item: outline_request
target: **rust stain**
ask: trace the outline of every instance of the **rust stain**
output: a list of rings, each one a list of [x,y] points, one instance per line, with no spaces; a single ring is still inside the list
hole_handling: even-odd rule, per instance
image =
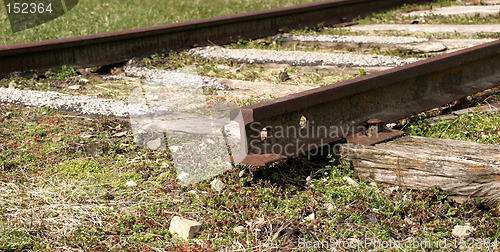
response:
[[[439,73],[438,72],[430,74],[428,78],[429,78],[429,81],[433,82],[439,79],[442,75],[439,71]]]
[[[486,167],[485,166],[485,165],[481,166],[469,166],[465,167],[467,168],[473,172],[476,173],[482,173],[484,172]]]

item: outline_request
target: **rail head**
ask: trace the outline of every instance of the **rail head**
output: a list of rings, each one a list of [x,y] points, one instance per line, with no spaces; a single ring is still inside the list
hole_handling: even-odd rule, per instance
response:
[[[43,71],[48,69],[65,65],[77,67],[91,67],[122,62],[133,57],[150,55],[157,52],[183,49],[198,45],[205,45],[211,41],[217,44],[230,43],[232,38],[250,39],[277,34],[278,29],[285,27],[296,28],[307,26],[312,27],[320,24],[331,25],[341,23],[343,19],[352,19],[375,11],[379,11],[402,5],[400,0],[332,0],[327,1],[252,12],[169,24],[89,35],[34,42],[0,46],[0,75],[5,75],[17,72]],[[429,2],[424,0],[408,0],[405,4]]]
[[[500,54],[500,40],[496,40],[491,42],[458,51],[448,54],[438,56],[402,66],[344,81],[321,87],[254,104],[232,111],[230,119],[234,119],[241,112],[246,124],[254,121],[258,121],[309,107],[314,106],[382,87],[397,82],[422,76],[427,75],[447,69],[458,67],[465,63],[474,61]]]
[[[404,118],[413,114],[443,105],[477,92],[500,85],[500,72],[498,68],[500,60],[500,39],[489,43],[407,65],[307,91],[247,106],[231,111],[231,118],[240,123],[241,138],[243,142],[242,148],[247,157],[239,157],[243,163],[263,166],[287,157],[298,156],[340,140],[372,144],[401,135],[403,132],[384,130],[374,132],[366,125],[375,122],[391,122]],[[304,125],[300,120],[307,120]],[[377,128],[383,128],[382,124]],[[265,131],[265,137],[261,134]]]

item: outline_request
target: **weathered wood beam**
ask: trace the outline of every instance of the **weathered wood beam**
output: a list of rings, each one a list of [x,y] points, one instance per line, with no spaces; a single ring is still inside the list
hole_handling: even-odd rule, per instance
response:
[[[355,172],[359,177],[372,179],[376,182],[423,190],[433,186],[438,186],[459,201],[472,197],[480,197],[486,202],[495,206],[500,209],[500,145],[481,144],[477,143],[445,139],[441,139],[411,136],[407,136],[372,146],[365,146],[349,144],[342,145],[343,151],[352,161]]]

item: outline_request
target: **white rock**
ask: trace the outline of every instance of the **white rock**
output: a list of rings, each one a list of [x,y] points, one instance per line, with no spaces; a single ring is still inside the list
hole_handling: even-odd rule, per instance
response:
[[[241,170],[239,173],[239,177],[243,177],[245,174],[245,170]]]
[[[229,66],[223,65],[219,65],[215,66],[216,69],[221,70],[226,70],[230,68]]]
[[[71,85],[73,86],[69,86],[68,89],[76,90],[80,89],[81,86],[79,85]]]
[[[304,218],[306,220],[315,220],[315,213],[311,213],[311,214]]]
[[[235,227],[231,230],[234,230],[232,231],[239,234],[243,232],[241,231],[245,228],[242,226],[239,226]]]
[[[206,139],[206,141],[210,144],[214,144],[215,142],[211,139]]]
[[[180,146],[169,146],[170,151],[173,152],[177,152],[175,151],[179,150]]]
[[[149,141],[147,144],[147,147],[150,149],[154,150],[158,149],[161,145],[161,140],[162,139],[158,138],[157,139]]]
[[[394,186],[396,187],[390,187],[384,190],[387,194],[392,195],[394,192],[399,190],[399,186]]]
[[[128,181],[124,186],[128,188],[132,188],[137,186],[137,183],[133,181]]]
[[[226,185],[223,182],[216,178],[217,179],[214,179],[211,183],[211,188],[215,191],[220,192],[224,189]]]
[[[312,181],[311,176],[307,176],[309,177],[306,177],[306,182],[308,185],[311,184]]]
[[[178,179],[181,181],[183,181],[187,179],[189,175],[188,173],[182,172],[177,176],[177,180]]]
[[[206,148],[207,146],[207,144],[203,142],[199,144],[199,146],[202,150]]]
[[[266,222],[264,218],[256,218],[255,220],[251,221],[245,221],[245,224],[249,226],[257,225],[262,224],[264,224]]]
[[[115,137],[121,137],[126,136],[127,132],[128,131],[124,131],[116,133],[112,136]]]
[[[453,230],[452,229],[452,234],[456,237],[460,238],[464,238],[468,237],[471,232],[475,231],[475,228],[471,226],[467,223],[466,225],[459,225],[455,226]]]
[[[195,235],[196,233],[200,231],[201,226],[201,222],[194,221],[180,217],[176,216],[174,216],[172,220],[169,228],[169,232],[173,234],[175,233],[177,234],[181,237],[185,239],[192,239]]]
[[[325,203],[324,206],[325,207],[327,211],[331,211],[337,208],[335,206],[333,203],[327,202],[329,203]]]
[[[359,186],[359,184],[351,178],[347,176],[343,177],[343,179],[344,180],[349,184],[355,186]]]

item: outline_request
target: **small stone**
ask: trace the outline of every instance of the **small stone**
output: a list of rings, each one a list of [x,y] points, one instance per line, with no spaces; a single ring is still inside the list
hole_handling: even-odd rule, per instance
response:
[[[208,72],[207,75],[210,76],[216,76],[216,73],[212,70]]]
[[[344,180],[349,184],[353,186],[359,186],[359,184],[351,178],[347,176],[343,177],[343,179]]]
[[[124,186],[128,188],[132,188],[137,186],[137,183],[133,181],[128,181]]]
[[[85,139],[90,138],[94,137],[93,136],[93,134],[89,133],[83,133],[79,135],[81,136],[81,137]]]
[[[63,138],[59,136],[55,136],[57,137],[52,137],[51,141],[52,139],[52,142],[60,142]]]
[[[9,81],[8,88],[16,88],[16,82],[15,81],[11,81],[10,83]]]
[[[311,184],[312,181],[311,176],[307,176],[306,178],[306,182],[308,185]]]
[[[207,144],[203,142],[199,144],[199,146],[202,150],[206,148],[207,146]]]
[[[119,132],[114,134],[113,137],[122,137],[126,135],[127,133],[127,131],[122,131],[124,132]]]
[[[69,86],[68,89],[75,90],[81,89],[79,88],[82,86],[78,85],[71,85],[73,86]]]
[[[215,66],[216,69],[221,70],[226,70],[230,68],[229,66],[223,65],[219,65]]]
[[[241,170],[238,175],[240,176],[238,177],[243,177],[245,174],[245,170]]]
[[[226,186],[223,182],[216,178],[217,179],[214,179],[211,183],[211,187],[214,191],[221,192]]]
[[[257,218],[253,221],[245,221],[245,224],[249,226],[257,225],[262,224],[266,223],[265,222],[265,219],[263,218]]]
[[[181,181],[185,181],[189,176],[189,174],[184,172],[182,172],[177,176],[177,180],[178,179]]]
[[[332,203],[328,203],[330,202],[326,203],[325,202],[324,207],[325,207],[327,211],[331,211],[335,209],[336,208],[334,204]]]
[[[279,76],[280,81],[284,82],[291,79],[287,72],[281,72],[280,71]]]
[[[414,222],[411,218],[407,217],[405,217],[404,220],[406,223],[412,226],[416,226],[418,224]]]
[[[89,80],[85,78],[80,78],[79,81],[80,83],[84,83],[84,84],[89,82]]]
[[[311,213],[311,214],[304,218],[306,220],[315,220],[315,213]]]
[[[185,239],[192,239],[195,235],[196,233],[200,231],[201,227],[201,223],[196,221],[194,221],[180,217],[176,216],[174,216],[172,220],[169,228],[169,232],[173,234],[175,233],[179,235],[181,237]]]
[[[467,223],[466,225],[456,225],[452,231],[453,236],[460,238],[464,238],[468,237],[471,232],[475,231],[475,228],[471,226]]]
[[[394,186],[396,187],[390,187],[385,190],[386,193],[390,195],[394,194],[394,192],[399,190],[399,186]]]
[[[373,223],[375,223],[375,224],[379,222],[377,218],[372,215],[367,215],[368,220]]]
[[[245,228],[242,226],[239,226],[235,227],[231,230],[233,230],[233,232],[240,234],[243,232],[241,231]]]
[[[161,145],[161,140],[162,139],[158,138],[157,139],[149,141],[147,144],[147,147],[150,149],[154,150],[158,149]]]
[[[179,150],[180,146],[169,146],[170,151],[173,152],[177,152],[175,151]]]

